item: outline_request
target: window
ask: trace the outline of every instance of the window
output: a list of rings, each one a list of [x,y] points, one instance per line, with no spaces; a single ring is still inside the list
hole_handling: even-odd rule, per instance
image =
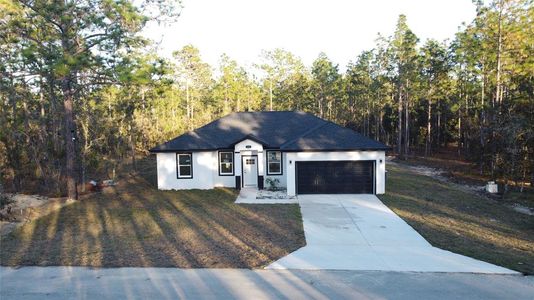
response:
[[[219,152],[219,175],[234,175],[234,167],[233,169],[234,163],[234,153],[232,152]]]
[[[282,173],[282,155],[281,151],[267,151],[267,175],[281,175]]]
[[[177,153],[177,178],[191,178],[193,177],[192,162],[192,153]]]

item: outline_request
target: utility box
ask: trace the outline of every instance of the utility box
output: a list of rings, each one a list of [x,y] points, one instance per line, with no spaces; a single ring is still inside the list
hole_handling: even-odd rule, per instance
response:
[[[485,188],[488,193],[494,194],[498,193],[498,184],[493,181],[489,181],[491,182],[488,182]]]

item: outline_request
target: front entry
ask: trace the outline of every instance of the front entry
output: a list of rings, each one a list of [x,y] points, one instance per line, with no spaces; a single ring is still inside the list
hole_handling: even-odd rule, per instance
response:
[[[258,174],[257,157],[255,156],[243,156],[242,159],[243,181],[243,186],[246,187],[257,187],[258,183]]]

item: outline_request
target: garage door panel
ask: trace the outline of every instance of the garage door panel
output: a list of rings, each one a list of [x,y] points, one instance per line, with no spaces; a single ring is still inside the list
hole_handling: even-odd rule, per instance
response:
[[[316,194],[339,193],[373,193],[374,175],[374,161],[312,161],[310,162],[297,162],[297,192],[300,194]]]

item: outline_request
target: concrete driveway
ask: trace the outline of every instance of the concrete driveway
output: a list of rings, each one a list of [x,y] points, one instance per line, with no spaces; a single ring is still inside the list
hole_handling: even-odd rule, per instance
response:
[[[507,274],[518,274],[511,270],[434,247],[411,227],[386,206],[374,195],[302,195],[297,198],[301,208],[307,245],[268,266],[267,269],[306,269],[351,270],[408,271],[419,272],[461,272]]]

